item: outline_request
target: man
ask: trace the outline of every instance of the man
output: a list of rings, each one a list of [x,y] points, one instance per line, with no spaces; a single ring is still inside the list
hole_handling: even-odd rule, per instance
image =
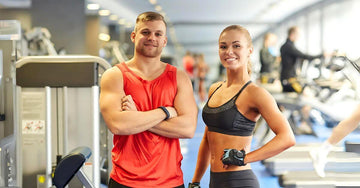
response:
[[[104,73],[101,82],[100,108],[105,121],[110,131],[114,134],[112,156],[113,167],[110,177],[109,187],[183,187],[183,174],[180,167],[182,158],[180,149],[179,138],[192,138],[196,129],[197,117],[197,109],[190,80],[185,72],[181,71],[170,65],[160,61],[161,53],[167,42],[166,31],[166,24],[162,15],[154,12],[145,12],[138,16],[134,30],[131,34],[131,39],[135,46],[134,57],[129,61],[118,64]]]
[[[281,46],[280,50],[281,54],[281,73],[280,77],[283,88],[283,92],[295,92],[300,93],[304,90],[303,89],[302,85],[296,80],[297,75],[296,74],[295,66],[298,60],[301,59],[306,59],[310,61],[314,59],[324,57],[324,55],[322,54],[314,56],[305,54],[298,50],[295,45],[294,43],[298,40],[299,36],[299,31],[298,27],[294,26],[288,29],[288,37],[285,43]]]
[[[294,43],[298,40],[299,36],[299,31],[298,27],[294,26],[288,29],[288,37],[285,43],[281,46],[280,50],[281,56],[281,71],[280,76],[282,87],[283,92],[290,92],[303,93],[304,87],[297,79],[296,71],[295,66],[299,59],[306,59],[310,61],[314,59],[324,57],[324,54],[314,56],[305,54],[297,49]],[[301,124],[297,127],[293,127],[296,134],[309,134],[316,135],[311,126],[311,121],[310,123],[309,117],[311,106],[306,105],[301,108]]]

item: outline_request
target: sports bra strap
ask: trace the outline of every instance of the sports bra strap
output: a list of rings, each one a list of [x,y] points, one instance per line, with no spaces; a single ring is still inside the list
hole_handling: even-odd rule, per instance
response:
[[[231,98],[236,100],[237,98],[240,94],[247,86],[248,85],[253,81],[249,80],[240,90],[234,97]],[[208,102],[213,95],[222,85],[221,83],[214,91],[210,96],[208,100]]]
[[[222,82],[214,91],[214,92],[210,95],[209,100],[213,95],[222,85]]]
[[[236,100],[240,94],[252,81],[250,79],[240,90],[234,97],[235,99]]]

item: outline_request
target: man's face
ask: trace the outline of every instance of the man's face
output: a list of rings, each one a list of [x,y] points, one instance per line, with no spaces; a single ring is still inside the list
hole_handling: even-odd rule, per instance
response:
[[[156,57],[161,55],[162,49],[166,46],[167,42],[166,31],[166,27],[164,22],[160,20],[157,20],[153,21],[149,21],[137,23],[136,29],[137,30],[132,32],[131,37],[132,42],[134,42],[135,46],[135,50],[137,54],[147,57]]]
[[[292,37],[293,41],[297,41],[299,38],[300,34],[299,33],[299,29],[295,29],[293,33],[292,32]]]

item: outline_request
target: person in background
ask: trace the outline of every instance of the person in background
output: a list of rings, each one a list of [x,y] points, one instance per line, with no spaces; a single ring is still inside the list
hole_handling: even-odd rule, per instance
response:
[[[195,65],[195,60],[191,52],[189,51],[188,50],[182,60],[183,62],[183,66],[184,70],[187,74],[191,80],[193,87],[194,85],[195,76],[194,74],[196,63]]]
[[[206,76],[209,70],[209,67],[205,61],[204,54],[198,54],[196,57],[197,64],[196,62],[197,68],[195,69],[197,69],[198,87],[198,95],[200,100],[199,102],[201,103],[205,101],[206,101],[207,96],[206,95]]]
[[[280,57],[276,56],[276,51],[274,48],[277,40],[277,36],[275,34],[271,33],[266,33],[264,37],[263,46],[261,50],[260,51],[260,63],[261,61],[260,77],[261,83],[273,83],[275,79],[276,75],[274,75],[274,68],[280,61]]]
[[[313,59],[326,57],[329,56],[325,53],[313,56],[313,55],[304,54],[296,48],[295,43],[299,38],[300,35],[298,26],[293,26],[288,29],[288,36],[286,42],[282,45],[280,49],[281,57],[281,68],[280,79],[282,87],[282,91],[286,93],[289,92],[295,92],[303,95],[306,83],[302,83],[298,80],[298,76],[296,73],[296,65],[301,59],[305,59],[311,62]],[[306,105],[300,109],[300,124],[293,128],[296,134],[304,134],[317,135],[313,130],[311,121],[309,120],[310,116],[311,107],[308,105]]]
[[[360,120],[360,105],[359,103],[353,112],[350,116],[343,120],[334,128],[333,129],[332,133],[328,139],[322,143],[322,145],[318,148],[314,149],[310,151],[310,155],[312,159],[313,165],[316,172],[320,177],[325,177],[325,173],[324,169],[327,162],[327,156],[333,147],[335,145],[341,141],[342,139],[353,131],[359,126]]]
[[[281,83],[283,88],[283,92],[293,92],[302,93],[303,91],[303,85],[297,80],[296,67],[297,62],[301,59],[305,59],[311,61],[317,58],[321,58],[325,57],[325,52],[324,54],[314,55],[316,56],[305,54],[303,53],[296,48],[295,43],[299,38],[299,28],[295,26],[288,28],[288,36],[286,42],[282,45],[280,49],[281,57],[281,71],[280,75]]]
[[[221,33],[219,39],[219,55],[222,65],[226,68],[227,77],[225,81],[214,83],[209,90],[209,98],[203,109],[202,116],[206,125],[203,138],[199,148],[196,169],[189,187],[200,187],[200,183],[201,179],[210,164],[210,188],[217,188],[224,187],[228,188],[237,187],[259,187],[259,183],[256,176],[251,169],[251,163],[257,161],[263,160],[276,155],[295,144],[295,139],[289,124],[280,112],[274,99],[266,90],[258,86],[250,81],[251,66],[250,57],[253,51],[252,40],[248,31],[244,28],[238,25],[232,25],[225,28]],[[256,122],[262,115],[276,136],[270,141],[263,146],[253,151],[250,151],[254,127]]]
[[[112,158],[113,168],[110,175],[109,188],[145,187],[184,187],[183,178],[181,167],[182,155],[180,149],[179,138],[192,138],[196,129],[197,117],[197,109],[190,80],[186,73],[169,64],[160,61],[161,51],[167,45],[166,24],[162,15],[154,12],[146,12],[138,15],[134,30],[131,34],[131,39],[134,44],[134,57],[128,61],[118,64],[105,72],[102,77],[101,82],[100,105],[101,112],[109,130],[114,134],[113,141]]]

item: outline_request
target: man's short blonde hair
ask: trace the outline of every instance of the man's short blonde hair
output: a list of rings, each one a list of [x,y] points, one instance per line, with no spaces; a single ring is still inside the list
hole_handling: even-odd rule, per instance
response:
[[[142,13],[138,16],[136,20],[136,24],[134,29],[135,33],[137,31],[137,27],[138,23],[142,22],[153,21],[163,21],[166,27],[167,25],[167,24],[163,16],[160,14],[156,12],[146,12]]]

